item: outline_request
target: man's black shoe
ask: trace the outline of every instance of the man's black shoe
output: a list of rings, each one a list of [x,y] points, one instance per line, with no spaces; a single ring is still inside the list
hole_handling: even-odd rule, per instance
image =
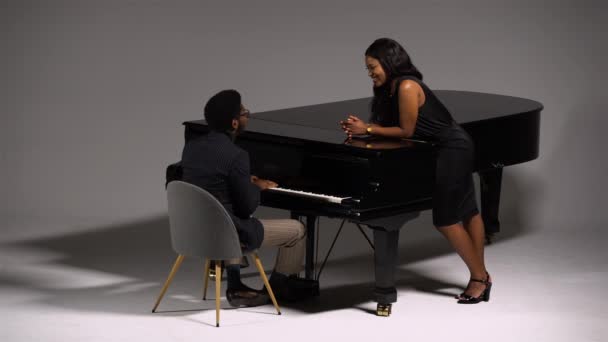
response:
[[[251,307],[264,305],[270,302],[269,296],[265,291],[261,291],[248,288],[242,289],[230,289],[226,290],[226,296],[228,301],[231,306],[236,307]]]

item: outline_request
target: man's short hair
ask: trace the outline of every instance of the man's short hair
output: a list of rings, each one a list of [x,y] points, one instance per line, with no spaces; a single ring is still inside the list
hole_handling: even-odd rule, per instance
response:
[[[223,90],[211,97],[206,104],[204,110],[204,116],[210,129],[223,132],[232,130],[232,120],[239,118],[241,107],[241,96],[237,90]]]

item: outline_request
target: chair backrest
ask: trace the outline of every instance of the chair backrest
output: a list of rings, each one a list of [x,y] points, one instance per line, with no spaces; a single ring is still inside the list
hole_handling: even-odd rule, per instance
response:
[[[237,232],[233,222],[227,211],[215,197],[205,190],[194,185],[180,181],[171,181],[167,187],[167,195],[171,237],[173,249],[179,254],[207,258],[214,260],[224,260],[241,257],[242,253]]]

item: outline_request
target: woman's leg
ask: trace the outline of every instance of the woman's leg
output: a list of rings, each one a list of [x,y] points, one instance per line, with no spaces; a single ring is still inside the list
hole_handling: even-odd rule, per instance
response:
[[[463,222],[465,230],[466,230],[481,261],[482,265],[485,271],[485,260],[484,256],[485,240],[485,230],[483,221],[480,214],[478,213]]]
[[[436,227],[446,238],[465,263],[470,273],[470,277],[474,279],[485,280],[486,278],[486,272],[484,264],[477,251],[470,235],[461,223],[440,227]],[[486,287],[485,284],[477,282],[470,282],[465,292],[469,296],[477,297],[482,294]]]

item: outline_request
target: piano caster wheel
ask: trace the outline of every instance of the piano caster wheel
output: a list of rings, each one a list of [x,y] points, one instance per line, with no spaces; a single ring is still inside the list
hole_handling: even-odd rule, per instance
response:
[[[377,316],[387,317],[390,316],[391,312],[392,304],[377,304]]]

